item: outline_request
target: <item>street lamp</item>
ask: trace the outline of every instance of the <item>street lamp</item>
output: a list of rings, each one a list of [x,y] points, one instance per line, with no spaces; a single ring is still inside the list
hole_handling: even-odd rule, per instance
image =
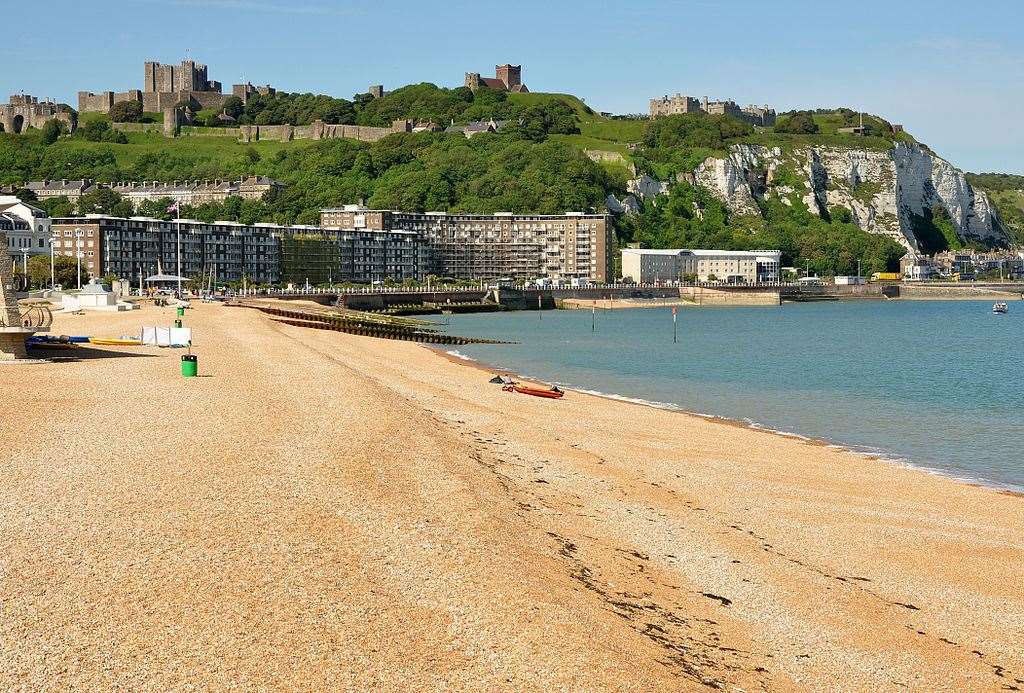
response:
[[[80,228],[75,229],[76,243],[77,276],[77,288],[81,291],[81,270],[82,248],[85,246],[82,240],[83,232]]]

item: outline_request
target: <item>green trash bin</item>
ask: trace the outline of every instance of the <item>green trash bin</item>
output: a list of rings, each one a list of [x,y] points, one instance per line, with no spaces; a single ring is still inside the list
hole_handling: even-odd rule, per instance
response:
[[[198,368],[197,363],[197,355],[187,354],[181,356],[181,368],[182,376],[187,378],[190,377],[196,377]]]
[[[177,316],[180,318],[184,316],[184,307],[179,306],[177,309]]]

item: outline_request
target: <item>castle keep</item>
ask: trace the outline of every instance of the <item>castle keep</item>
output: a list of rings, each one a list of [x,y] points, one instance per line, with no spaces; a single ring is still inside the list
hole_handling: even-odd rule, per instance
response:
[[[115,103],[131,101],[142,103],[145,112],[164,112],[182,102],[188,102],[196,109],[220,109],[227,97],[222,91],[222,82],[209,79],[207,66],[191,60],[183,60],[179,66],[150,61],[144,63],[143,90],[135,89],[124,92],[107,91],[96,93],[85,91],[78,92],[78,111],[84,113],[91,112],[108,113]],[[241,97],[244,103],[253,94],[271,95],[276,92],[270,86],[256,87],[247,83],[232,86],[232,94]]]
[[[691,113],[705,113],[711,115],[728,115],[757,126],[773,126],[776,119],[776,111],[767,105],[763,106],[750,105],[742,107],[732,100],[716,101],[711,101],[705,96],[702,102],[693,97],[677,94],[671,97],[665,96],[659,99],[651,99],[649,103],[650,117],[654,118],[662,116]]]

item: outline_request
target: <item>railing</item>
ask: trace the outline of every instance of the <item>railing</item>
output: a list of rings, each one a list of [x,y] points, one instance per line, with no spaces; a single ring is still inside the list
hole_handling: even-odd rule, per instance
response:
[[[413,287],[391,286],[363,287],[340,287],[330,288],[318,287],[283,289],[251,289],[237,294],[241,296],[353,295],[368,294],[423,294],[463,292],[468,293],[485,291],[494,284],[489,281],[481,286],[458,286],[440,285],[431,287],[419,286]],[[796,282],[768,282],[746,283],[704,282],[685,283],[681,282],[665,282],[661,283],[629,283],[601,284],[591,283],[578,286],[527,286],[523,283],[501,284],[501,288],[506,288],[530,291],[610,290],[614,291],[656,289],[687,288],[695,287],[718,288],[770,289],[799,287],[804,285]]]
[[[44,305],[30,305],[21,312],[20,318],[22,327],[43,330],[49,329],[52,324],[53,316],[50,308]]]

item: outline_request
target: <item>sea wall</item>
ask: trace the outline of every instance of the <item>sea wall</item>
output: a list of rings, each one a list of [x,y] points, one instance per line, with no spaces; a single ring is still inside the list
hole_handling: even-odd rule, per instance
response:
[[[738,290],[718,289],[698,286],[696,287],[680,287],[679,292],[680,297],[699,305],[777,305],[781,303],[779,290]]]

